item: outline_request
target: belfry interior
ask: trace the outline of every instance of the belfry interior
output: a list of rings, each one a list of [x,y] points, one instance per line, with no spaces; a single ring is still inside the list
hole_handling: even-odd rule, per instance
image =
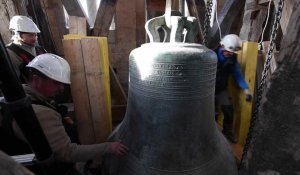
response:
[[[175,174],[250,175],[285,175],[300,174],[300,41],[300,1],[290,0],[121,0],[5,0],[0,5],[0,32],[1,36],[0,67],[0,110],[0,160],[0,174],[17,174],[17,169],[8,169],[9,166],[21,167],[23,174],[32,174],[43,175],[58,174],[147,175]],[[109,142],[120,142],[128,148],[128,152],[120,158],[107,154],[85,164],[83,170],[74,165],[82,161],[71,160],[67,162],[55,160],[50,169],[58,169],[51,172],[44,162],[53,158],[56,153],[47,134],[32,134],[46,132],[33,105],[45,105],[32,101],[28,102],[21,84],[29,84],[18,76],[32,60],[39,55],[36,45],[45,49],[45,53],[54,54],[64,59],[70,68],[68,80],[72,83],[64,83],[64,91],[51,100],[64,106],[64,115],[73,122],[77,138],[76,145],[92,145]],[[23,48],[11,49],[11,45],[19,36],[24,46],[24,35],[33,34],[36,39],[34,55]],[[15,16],[29,17],[40,32],[31,32],[34,27],[22,28],[23,23],[11,24]],[[17,134],[13,129],[12,121],[16,121],[25,136],[25,144],[13,139]],[[23,67],[14,65],[11,52],[17,52]],[[63,166],[66,162],[74,171],[66,171]],[[20,112],[23,108],[32,112],[26,113]],[[52,62],[47,65],[51,69]]]

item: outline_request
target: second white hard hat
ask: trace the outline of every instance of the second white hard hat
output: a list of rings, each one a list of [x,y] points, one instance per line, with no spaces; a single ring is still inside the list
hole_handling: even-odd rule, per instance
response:
[[[49,78],[57,81],[63,83],[68,84],[72,83],[70,81],[70,67],[67,61],[63,58],[54,54],[46,53],[47,54],[43,54],[39,55],[32,60],[26,67],[33,68],[39,71],[43,74]]]
[[[220,43],[224,48],[226,50],[232,52],[237,52],[235,51],[241,50],[242,45],[242,41],[241,40],[237,35],[233,34],[229,34],[229,35],[224,36]]]
[[[31,19],[25,16],[16,15],[18,16],[12,16],[14,17],[10,20],[9,29],[10,30],[22,32],[35,33],[40,33],[40,31],[37,26]]]

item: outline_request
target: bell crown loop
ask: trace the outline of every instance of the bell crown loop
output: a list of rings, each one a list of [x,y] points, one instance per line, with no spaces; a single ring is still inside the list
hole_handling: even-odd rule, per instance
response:
[[[196,18],[191,16],[185,17],[178,11],[172,11],[172,0],[166,0],[166,4],[165,13],[163,16],[159,16],[151,19],[146,22],[145,27],[146,32],[150,40],[150,42],[164,42],[162,43],[168,42],[172,43],[175,42],[194,43],[195,41],[195,37],[198,29],[197,20]],[[163,32],[163,36],[161,38],[161,36],[162,31]]]

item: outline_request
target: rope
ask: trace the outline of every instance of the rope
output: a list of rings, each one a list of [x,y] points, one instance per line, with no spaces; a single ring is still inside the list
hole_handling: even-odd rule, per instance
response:
[[[216,2],[215,5],[215,16],[218,28],[219,28],[219,32],[220,42],[222,39],[222,34],[220,26],[218,19],[218,15],[217,10],[218,12],[217,8],[218,10],[217,5],[217,0],[214,2]]]
[[[262,44],[265,30],[267,26],[269,18],[270,12],[270,8],[272,0],[269,0],[268,11],[266,20],[265,25],[262,32],[261,37],[261,39],[259,43],[260,47],[261,48],[262,48]]]

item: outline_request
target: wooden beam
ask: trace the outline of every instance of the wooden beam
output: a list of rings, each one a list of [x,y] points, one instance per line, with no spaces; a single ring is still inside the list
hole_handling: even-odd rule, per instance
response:
[[[142,45],[142,44],[146,42],[146,34],[144,26],[145,26],[146,20],[146,16],[145,1],[143,0],[144,1],[139,0],[135,0],[136,8],[136,46],[138,47]]]
[[[109,71],[110,77],[110,84],[112,97],[117,101],[115,104],[121,105],[126,105],[127,103],[127,96],[124,90],[123,89],[121,84],[116,74],[111,66],[110,67]]]
[[[87,23],[85,18],[81,17],[73,16],[69,16],[69,34],[73,34],[84,35],[84,37],[87,33]]]
[[[89,100],[88,91],[86,84],[85,69],[82,56],[81,43],[79,39],[70,39],[66,40],[63,40],[64,54],[66,59],[70,65],[71,71],[71,89],[74,106],[74,108],[76,119],[79,137],[81,144],[92,144],[96,142],[93,121],[91,116],[91,112]]]
[[[172,2],[172,8],[171,6],[172,10],[174,10],[179,11],[180,9],[179,8],[180,4],[179,6],[179,0],[171,0]]]
[[[156,0],[146,0],[146,21],[147,21],[153,18],[164,15],[165,13],[165,11],[166,1]],[[149,36],[147,34],[146,41],[146,42],[150,42]]]
[[[223,36],[229,33],[233,23],[239,17],[238,15],[243,8],[245,4],[245,1],[241,0],[232,0],[230,1],[226,1],[220,13],[218,13],[218,19],[222,33]],[[208,47],[211,48],[215,48],[217,47],[220,40],[219,32],[219,28],[218,27],[217,22],[214,22],[213,26],[210,31],[209,34]]]
[[[109,28],[111,24],[113,17],[115,13],[116,5],[118,0],[102,0],[100,3],[100,5],[97,13],[93,31],[93,35],[96,36],[105,36],[107,37],[109,32]],[[130,20],[129,18],[128,20]]]
[[[71,70],[71,89],[74,102],[74,106],[79,133],[80,141],[84,144],[88,144],[105,142],[110,133],[112,128],[111,111],[111,100],[109,82],[109,71],[107,39],[103,37],[84,37],[77,35],[67,35],[63,41],[64,45],[65,56],[70,64]]]
[[[41,4],[44,11],[48,20],[50,31],[51,29],[51,35],[55,46],[55,50],[58,55],[63,55],[63,48],[62,43],[63,35],[68,33],[68,31],[66,28],[64,12],[62,2],[59,0],[39,0],[43,3]]]
[[[257,4],[262,5],[267,5],[268,4],[270,0],[258,0],[257,3]]]
[[[266,17],[267,15],[267,7],[262,6],[258,6],[256,3],[256,0],[248,0],[246,4],[245,5],[245,10],[243,19],[243,23],[242,27],[240,31],[240,38],[243,40],[249,41],[258,42],[259,39],[261,35],[263,29],[263,25]]]
[[[165,11],[165,7],[166,3],[165,1],[157,0],[147,0],[146,4],[147,8],[146,11],[147,9],[147,20],[149,20],[149,19],[163,15],[164,15]]]
[[[27,1],[23,0],[13,0],[15,6],[17,10],[19,15],[28,16],[28,11],[27,13],[26,5]]]
[[[206,9],[206,5],[204,0],[187,0],[188,7],[191,13],[191,17],[192,16],[198,17],[197,18],[202,25],[204,24]]]
[[[85,17],[85,16],[81,7],[78,1],[76,0],[62,0],[62,2],[69,16]]]
[[[27,11],[28,9],[28,14],[32,17],[34,22],[36,23],[42,33],[38,34],[38,38],[39,44],[45,48],[48,52],[52,53],[56,53],[56,47],[53,40],[51,33],[51,30],[48,23],[47,18],[41,6],[41,2],[38,0],[28,0]]]
[[[136,20],[127,20],[130,19],[135,19],[136,13],[136,8],[135,6],[131,4],[132,0],[123,0],[118,2],[116,6],[115,23],[117,27],[116,34],[116,40],[113,57],[110,57],[110,62],[114,69],[115,69],[119,79],[125,92],[127,93],[128,81],[129,59],[129,55],[132,50],[136,48]]]
[[[241,54],[239,56],[239,62],[241,65],[242,69],[244,73],[244,76],[249,88],[249,90],[253,95],[254,93],[255,86],[256,80],[256,68],[257,64],[258,48],[258,43],[256,42],[244,42]],[[240,106],[235,108],[240,112],[237,116],[235,124],[235,131],[237,131],[238,139],[238,143],[244,145],[246,141],[247,136],[249,129],[250,124],[250,120],[252,116],[252,109],[253,103],[251,102],[247,102],[245,99],[245,95],[243,91],[239,90],[239,102]]]
[[[126,112],[127,102],[127,95],[123,89],[118,77],[111,66],[110,67],[110,72],[109,70],[110,79],[110,83],[112,107],[111,109],[112,111],[112,123],[113,127],[114,127],[122,121],[124,117]]]
[[[284,3],[283,11],[282,12],[282,16],[280,21],[281,27],[283,33],[283,37],[286,33],[286,32],[290,18],[291,15],[293,11],[293,8],[297,1],[293,0],[285,0]],[[274,0],[276,9],[278,8],[278,4],[279,0]]]
[[[86,84],[88,91],[89,100],[93,122],[95,135],[96,139],[96,143],[100,143],[106,141],[112,129],[111,121],[111,112],[110,91],[108,83],[109,83],[109,67],[107,57],[105,58],[102,56],[109,54],[103,49],[107,46],[101,45],[105,43],[100,43],[100,38],[82,38],[81,41],[83,60],[85,68],[86,80]],[[105,86],[108,85],[108,87]]]
[[[203,40],[203,34],[204,28],[205,14],[207,13],[206,8],[205,1],[203,0],[186,0],[188,7],[189,11],[191,14],[191,16],[193,16],[197,18],[198,20],[198,28],[200,33],[199,38],[199,40]]]

